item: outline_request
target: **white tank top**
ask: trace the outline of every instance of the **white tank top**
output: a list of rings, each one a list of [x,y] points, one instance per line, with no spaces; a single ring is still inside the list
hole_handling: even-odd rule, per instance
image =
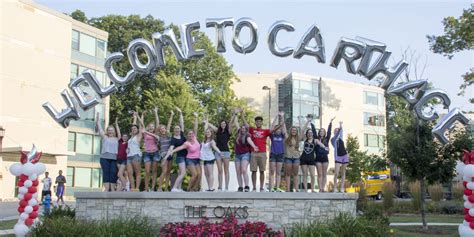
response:
[[[212,142],[208,142],[206,143],[202,143],[201,146],[201,160],[208,161],[214,160],[215,158],[215,157],[212,150],[212,145],[211,147]]]
[[[137,136],[133,136],[128,142],[127,155],[127,157],[131,157],[137,155],[141,156],[142,154],[140,149],[140,145],[137,140]]]

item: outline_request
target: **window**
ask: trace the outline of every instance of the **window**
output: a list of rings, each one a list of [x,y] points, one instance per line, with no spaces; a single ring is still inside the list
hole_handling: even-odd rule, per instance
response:
[[[96,55],[96,39],[86,34],[81,33],[80,35],[80,39],[79,50],[81,52],[95,57]]]
[[[68,137],[68,151],[75,152],[76,135],[75,133],[71,132],[69,132]]]
[[[74,30],[72,32],[72,38],[71,45],[72,49],[77,50],[79,50],[79,32]]]
[[[307,96],[318,97],[319,93],[319,85],[317,81],[310,81],[298,80],[294,80],[293,83],[293,90],[295,94],[305,95]]]
[[[102,83],[102,85],[106,86],[105,73],[100,71],[97,71],[95,72],[97,80]]]
[[[92,171],[92,182],[91,187],[94,188],[100,188],[102,184],[101,173],[101,169],[93,168]]]
[[[99,136],[94,136],[94,150],[93,154],[96,155],[100,155],[101,151],[101,137]]]
[[[364,91],[364,104],[377,105],[379,105],[378,96],[378,94],[374,92],[372,92]]]
[[[69,187],[73,187],[74,185],[74,167],[67,167],[66,185]]]
[[[87,188],[91,187],[91,179],[92,175],[91,173],[92,169],[90,168],[83,168],[75,167],[74,170],[75,170],[74,175],[75,180],[74,187],[87,187]]]
[[[381,135],[369,134],[364,134],[364,145],[367,147],[373,147],[384,148],[385,144],[385,137]]]
[[[105,53],[106,45],[105,41],[101,40],[97,40],[97,49],[96,53],[97,58],[101,58],[101,59],[105,58]]]
[[[377,126],[385,126],[385,117],[384,115],[380,115],[371,113],[364,112],[364,125]]]
[[[70,67],[70,78],[71,80],[76,78],[78,75],[78,65],[74,64],[71,64]]]
[[[93,144],[92,135],[77,133],[76,136],[76,152],[80,154],[92,154],[92,150]]]

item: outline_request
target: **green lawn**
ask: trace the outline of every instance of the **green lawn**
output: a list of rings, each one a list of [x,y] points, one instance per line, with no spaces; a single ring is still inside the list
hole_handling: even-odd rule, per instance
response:
[[[464,216],[460,215],[448,215],[432,214],[428,214],[427,217],[427,222],[429,223],[433,222],[440,223],[457,223],[461,224],[463,222]],[[421,215],[393,215],[391,216],[390,217],[390,223],[397,223],[414,222],[421,223]]]
[[[441,236],[446,237],[455,237],[459,236],[458,233],[458,226],[431,226],[427,232],[423,232],[420,226],[408,226],[398,227],[392,227],[393,231],[394,229],[394,237],[428,237],[432,236],[441,237]]]
[[[10,220],[6,221],[1,221],[0,224],[0,230],[13,229],[13,227],[17,222],[19,220]]]

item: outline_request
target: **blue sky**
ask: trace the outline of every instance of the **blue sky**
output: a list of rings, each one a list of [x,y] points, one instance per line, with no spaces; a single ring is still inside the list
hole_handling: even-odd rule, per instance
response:
[[[298,72],[344,80],[370,83],[367,79],[345,72],[345,66],[341,63],[338,69],[328,66],[338,41],[342,37],[352,38],[359,36],[385,43],[388,50],[393,52],[391,63],[400,60],[405,49],[410,48],[420,58],[419,69],[427,62],[423,77],[429,79],[434,86],[448,92],[452,101],[451,107],[458,107],[464,110],[473,110],[473,106],[467,102],[469,97],[474,97],[474,89],[470,88],[464,97],[457,96],[459,86],[462,82],[461,75],[468,71],[474,62],[473,51],[457,53],[452,60],[429,51],[426,35],[440,35],[443,31],[442,19],[447,16],[460,16],[463,9],[470,7],[471,1],[465,0],[423,1],[419,0],[379,1],[344,1],[340,0],[328,1],[248,1],[211,0],[203,1],[148,1],[142,0],[134,1],[56,0],[36,0],[36,2],[61,12],[69,13],[77,9],[84,11],[88,17],[97,17],[109,14],[118,14],[123,15],[138,14],[142,16],[151,15],[168,23],[180,24],[197,21],[201,22],[201,30],[214,40],[216,31],[212,28],[205,28],[205,18],[232,17],[236,20],[242,17],[250,17],[258,24],[259,40],[257,48],[253,53],[245,55],[234,52],[231,42],[232,38],[230,27],[226,31],[226,44],[227,52],[222,54],[233,67],[236,73]],[[317,24],[321,31],[326,49],[326,64],[319,64],[315,58],[306,56],[300,59],[295,59],[291,57],[281,58],[272,55],[268,49],[267,42],[268,29],[276,20],[285,20],[294,24],[296,31],[289,33],[281,31],[277,41],[280,46],[295,46],[306,31],[313,24]],[[241,37],[244,42],[248,31],[244,30]]]

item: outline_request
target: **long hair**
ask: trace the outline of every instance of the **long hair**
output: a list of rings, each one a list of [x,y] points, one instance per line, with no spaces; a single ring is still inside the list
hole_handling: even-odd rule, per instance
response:
[[[209,139],[210,141],[214,140],[215,135],[213,130],[211,128],[207,128],[205,132],[210,131],[211,134]],[[204,142],[207,142],[208,140],[208,139],[204,133]]]
[[[299,134],[299,129],[297,127],[293,126],[292,126],[289,131],[289,134],[285,141],[285,145],[289,147],[291,147],[293,143],[293,140],[296,146],[298,146]],[[294,135],[292,135],[291,130],[294,128],[296,130],[296,134]]]
[[[243,126],[242,127],[238,130],[238,134],[237,141],[241,140],[240,141],[239,144],[247,144],[248,131],[247,127]],[[244,132],[243,133],[242,128],[244,127],[246,131]]]
[[[223,132],[228,131],[229,123],[225,120],[221,120],[218,125],[217,133],[225,133]],[[221,123],[223,122],[227,123],[226,124],[225,128],[223,129],[222,130]]]

